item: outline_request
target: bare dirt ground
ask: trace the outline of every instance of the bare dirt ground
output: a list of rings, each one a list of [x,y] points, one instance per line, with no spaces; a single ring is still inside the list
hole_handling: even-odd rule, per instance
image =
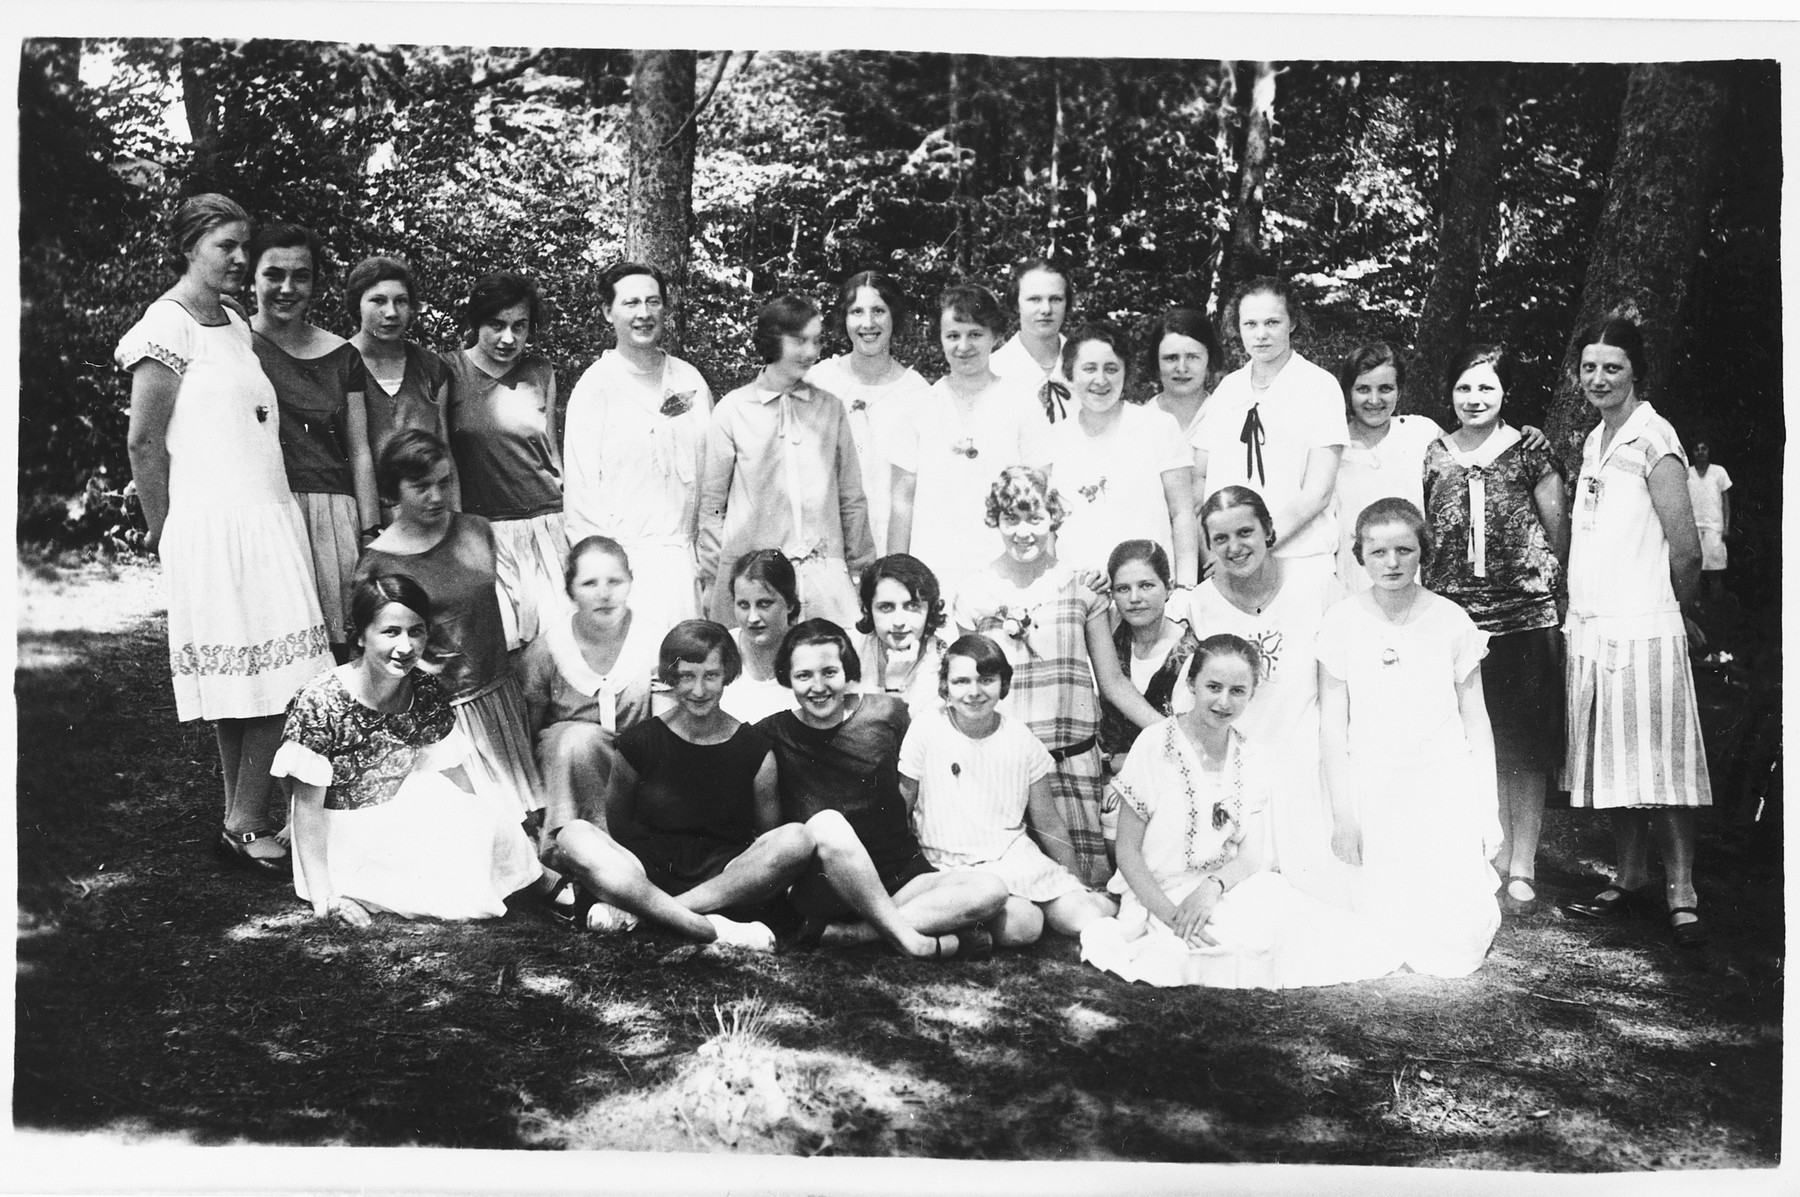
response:
[[[971,1158],[1367,1164],[1551,1171],[1770,1168],[1779,1161],[1783,934],[1781,851],[1773,836],[1720,815],[1704,820],[1699,880],[1716,941],[1704,952],[1678,952],[1659,923],[1586,924],[1551,911],[1505,925],[1480,973],[1456,982],[1404,974],[1360,985],[1292,992],[1161,991],[1121,983],[1079,963],[1067,939],[979,964],[917,965],[871,951],[755,957],[696,950],[650,932],[603,940],[569,933],[527,900],[499,922],[460,926],[380,918],[366,933],[312,920],[290,889],[219,870],[208,850],[221,806],[211,731],[174,720],[154,570],[139,564],[22,568],[18,677],[19,918],[14,1119],[21,1129],[198,1142],[627,1149]],[[1540,866],[1549,895],[1573,895],[1598,885],[1611,840],[1600,818],[1552,809]]]

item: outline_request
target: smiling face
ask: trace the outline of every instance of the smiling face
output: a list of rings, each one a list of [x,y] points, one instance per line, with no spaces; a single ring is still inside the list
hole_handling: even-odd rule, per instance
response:
[[[1104,414],[1114,409],[1121,400],[1126,373],[1125,364],[1112,347],[1104,341],[1091,340],[1079,345],[1073,364],[1072,379],[1074,391],[1084,410],[1094,414]]]
[[[497,312],[482,322],[477,330],[476,351],[497,367],[508,367],[522,355],[532,335],[532,327],[529,302],[522,302]]]
[[[1127,560],[1112,576],[1111,597],[1123,621],[1135,629],[1161,627],[1170,590],[1149,563],[1141,560]]]
[[[743,643],[773,650],[786,633],[790,624],[790,611],[784,598],[762,582],[742,577],[733,586],[734,609],[739,627],[743,629]]]
[[[1578,370],[1579,383],[1590,404],[1603,414],[1624,410],[1628,412],[1635,403],[1635,376],[1628,353],[1620,347],[1603,344],[1590,344],[1583,347]]]
[[[1399,395],[1396,367],[1391,364],[1384,364],[1357,376],[1351,388],[1350,407],[1355,419],[1362,425],[1370,429],[1379,429],[1388,425],[1394,414]]]
[[[1194,338],[1179,333],[1169,333],[1164,336],[1159,344],[1157,357],[1162,391],[1169,396],[1180,399],[1196,398],[1202,395],[1210,366],[1210,356],[1205,344]]]
[[[1238,322],[1239,333],[1246,351],[1253,360],[1266,364],[1277,364],[1286,358],[1291,349],[1292,322],[1285,300],[1269,292],[1256,292],[1242,297],[1239,305]]]
[[[413,523],[435,526],[451,514],[449,484],[452,471],[449,459],[438,463],[430,472],[420,479],[402,479],[399,484],[397,502],[400,517]]]
[[[1019,281],[1019,314],[1021,330],[1047,340],[1059,335],[1067,313],[1068,287],[1066,279],[1057,272],[1035,269],[1026,273]]]
[[[975,659],[967,656],[951,655],[947,660],[944,687],[948,708],[964,727],[984,725],[991,718],[1001,697],[1003,683],[999,674],[980,675]]]
[[[363,667],[379,676],[390,678],[405,677],[415,667],[424,652],[428,639],[428,627],[424,618],[401,603],[389,602],[382,606],[361,633]]]
[[[408,330],[414,314],[413,303],[405,281],[394,279],[377,282],[364,291],[359,302],[360,329],[366,335],[378,341],[391,343],[400,341]]]
[[[205,288],[219,294],[235,294],[241,287],[248,269],[247,246],[249,234],[247,225],[241,221],[229,221],[208,229],[186,252],[188,267],[187,274]]]
[[[845,329],[854,352],[865,356],[880,357],[889,353],[894,326],[894,317],[886,302],[875,288],[864,286],[857,289],[854,299],[845,314]]]
[[[1218,730],[1226,729],[1241,715],[1255,691],[1256,677],[1248,661],[1234,652],[1215,652],[1196,670],[1192,679],[1192,687],[1195,700],[1194,716],[1204,726]]]
[[[1452,403],[1459,422],[1465,428],[1479,430],[1491,428],[1499,421],[1504,397],[1503,387],[1491,364],[1481,363],[1463,371],[1454,384],[1452,390]]]
[[[798,714],[802,722],[814,727],[827,728],[842,722],[850,684],[841,657],[839,644],[800,644],[793,649],[789,665],[789,684],[798,702]]]
[[[1421,547],[1415,530],[1404,522],[1371,524],[1364,529],[1362,539],[1362,556],[1364,568],[1377,588],[1389,591],[1404,591],[1414,583],[1420,566]]]
[[[725,686],[725,673],[721,650],[714,648],[703,662],[676,661],[672,688],[674,698],[681,710],[694,722],[703,722],[714,715]]]
[[[615,624],[626,615],[632,583],[632,576],[622,560],[609,551],[589,551],[584,553],[576,564],[569,586],[569,592],[579,615],[589,621],[605,625]]]
[[[1041,505],[1029,512],[1023,513],[1012,511],[1004,512],[999,516],[998,529],[1003,541],[1006,554],[1021,564],[1036,562],[1049,551],[1053,533],[1051,517]]]
[[[959,319],[952,310],[946,309],[942,314],[940,325],[940,344],[951,373],[967,378],[978,378],[988,373],[990,357],[994,347],[994,332],[983,325]]]
[[[263,252],[256,264],[253,283],[258,312],[275,324],[293,324],[303,320],[313,298],[315,284],[314,265],[310,251],[306,246],[271,248]]]
[[[893,652],[909,654],[917,650],[927,618],[926,604],[895,578],[881,578],[876,584],[870,607],[870,618],[874,633],[885,647]]]
[[[1257,573],[1266,562],[1269,552],[1269,532],[1250,506],[1232,506],[1211,514],[1204,523],[1207,547],[1220,563],[1220,568],[1235,578],[1247,578]]]
[[[632,274],[619,279],[615,285],[613,299],[606,312],[620,347],[647,350],[654,347],[664,327],[665,299],[660,285],[654,276],[647,274]]]

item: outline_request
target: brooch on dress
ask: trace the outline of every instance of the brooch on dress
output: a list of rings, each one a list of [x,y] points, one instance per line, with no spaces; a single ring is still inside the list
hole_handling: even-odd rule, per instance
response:
[[[956,455],[972,459],[978,456],[978,450],[975,446],[972,438],[965,437],[955,442],[951,447],[951,452]]]
[[[1001,630],[1014,639],[1023,640],[1033,625],[1029,609],[1003,606],[996,613],[1000,623]]]
[[[852,399],[849,410],[853,413],[866,411],[868,406],[866,399],[859,397]]]
[[[672,392],[666,393],[659,408],[659,412],[662,416],[673,418],[684,414],[692,409],[694,390],[683,392]]]
[[[1089,504],[1097,501],[1098,497],[1106,493],[1107,489],[1107,479],[1103,476],[1096,483],[1078,487],[1078,492]]]
[[[271,410],[268,405],[259,404],[254,408],[256,416],[259,423],[266,422]]]

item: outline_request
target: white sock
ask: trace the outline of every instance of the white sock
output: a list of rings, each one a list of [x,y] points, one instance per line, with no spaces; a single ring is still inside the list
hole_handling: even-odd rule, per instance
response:
[[[638,916],[604,902],[597,902],[589,910],[587,916],[587,930],[596,933],[620,933],[632,931],[639,924]]]
[[[742,947],[753,951],[772,952],[776,946],[773,932],[762,922],[738,922],[717,914],[704,915],[715,929],[717,944]]]

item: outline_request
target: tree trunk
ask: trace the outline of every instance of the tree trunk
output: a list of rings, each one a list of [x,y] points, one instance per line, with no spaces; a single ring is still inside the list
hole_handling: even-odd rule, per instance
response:
[[[697,138],[695,121],[697,53],[693,51],[642,50],[633,52],[630,112],[628,122],[630,155],[625,250],[628,259],[657,266],[672,283],[664,345],[671,353],[681,353],[685,326],[685,286],[688,276],[692,212],[692,188]]]
[[[205,39],[181,39],[179,72],[183,105],[192,147],[192,160],[183,192],[189,194],[225,190],[219,162],[221,141],[219,104],[212,77],[221,54],[219,44]]]
[[[1048,222],[1049,240],[1047,254],[1052,261],[1056,260],[1061,241],[1063,218],[1060,194],[1062,185],[1061,152],[1064,139],[1064,113],[1060,71],[1056,59],[1051,59],[1048,64],[1053,82],[1054,120],[1052,134],[1048,182]]]
[[[1448,159],[1437,238],[1438,260],[1424,302],[1415,343],[1415,361],[1403,397],[1402,411],[1441,414],[1443,373],[1450,358],[1462,344],[1495,219],[1508,74],[1503,64],[1465,64],[1457,69],[1454,147]]]
[[[964,162],[962,139],[962,114],[963,56],[951,54],[949,64],[948,92],[949,96],[949,120],[947,131],[953,154],[954,185],[953,200],[955,223],[953,234],[955,267],[958,275],[967,276],[970,272],[970,241],[968,225],[968,203],[965,195]]]
[[[1618,315],[1637,321],[1643,330],[1648,354],[1647,378],[1638,382],[1640,397],[1655,400],[1660,413],[1673,419],[1684,406],[1684,398],[1658,390],[1671,376],[1678,346],[1683,304],[1706,229],[1729,95],[1723,68],[1702,64],[1640,64],[1632,69],[1621,114],[1619,138],[1605,202],[1589,260],[1581,299],[1545,429],[1571,478],[1578,469],[1584,437],[1599,420],[1574,383],[1579,354],[1573,339],[1589,322]]]
[[[1228,287],[1268,271],[1271,262],[1262,245],[1264,190],[1271,150],[1277,75],[1272,62],[1259,61],[1250,65],[1251,87],[1242,90],[1242,143],[1235,193],[1235,208],[1230,236],[1221,269],[1222,282]]]

